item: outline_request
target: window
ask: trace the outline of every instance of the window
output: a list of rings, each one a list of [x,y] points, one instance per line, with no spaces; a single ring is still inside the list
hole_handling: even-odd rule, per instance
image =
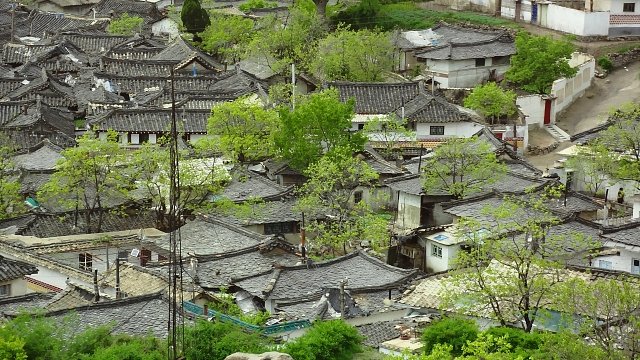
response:
[[[438,246],[439,245],[432,244],[431,247],[431,255],[440,258],[442,258],[442,247]]]
[[[81,253],[78,255],[79,263],[79,269],[86,271],[91,271],[92,269],[92,255],[88,253]]]
[[[149,134],[147,133],[141,133],[143,134],[139,134],[139,143],[141,144],[149,142]]]
[[[640,274],[640,259],[633,259],[632,262],[631,273],[634,274]]]
[[[612,262],[610,261],[603,260],[599,260],[598,263],[598,267],[604,269],[612,269]]]
[[[477,67],[481,67],[485,66],[485,58],[476,58],[475,61],[475,66]]]
[[[363,130],[364,128],[364,124],[357,124],[358,126],[358,130]]]
[[[623,12],[635,12],[635,3],[623,3]]]
[[[444,126],[430,126],[430,135],[444,135]]]
[[[11,296],[11,286],[10,284],[6,284],[4,285],[0,285],[0,297],[6,297]]]
[[[362,201],[363,193],[362,191],[357,191],[355,192],[354,193],[354,203],[356,204]]]
[[[264,224],[264,234],[267,235],[279,234],[292,233],[297,233],[297,227],[295,222],[283,222],[281,223],[272,223]]]
[[[508,56],[496,56],[498,57],[493,57],[492,62],[493,65],[509,65],[510,63],[510,57]]]

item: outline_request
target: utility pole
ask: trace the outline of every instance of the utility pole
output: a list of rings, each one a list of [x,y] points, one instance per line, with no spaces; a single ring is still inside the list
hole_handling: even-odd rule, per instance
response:
[[[345,319],[345,286],[348,282],[348,279],[344,278],[340,283],[340,305],[341,309],[340,310],[341,314],[341,318]]]
[[[295,72],[295,65],[293,62],[291,65],[291,73],[292,93],[292,110],[295,110],[295,89],[296,85]]]
[[[11,26],[10,43],[13,43],[14,41],[15,29],[15,9],[17,5],[16,3],[13,3],[9,6],[11,6]]]

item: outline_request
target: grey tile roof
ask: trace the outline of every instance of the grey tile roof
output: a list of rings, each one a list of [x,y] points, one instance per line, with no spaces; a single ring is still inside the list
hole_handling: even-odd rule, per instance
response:
[[[501,196],[493,193],[488,193],[479,196],[450,202],[441,205],[445,212],[459,217],[468,218],[485,223],[487,226],[494,225],[501,222],[508,222],[518,218],[527,218],[536,217],[541,219],[546,218],[544,213],[535,209],[527,207],[519,207],[518,213],[512,213],[510,217],[497,219],[493,211],[500,208],[505,202]]]
[[[2,51],[2,63],[15,65],[22,64],[35,57],[40,54],[47,53],[57,47],[54,45],[30,45],[18,44],[6,43]]]
[[[149,48],[145,47],[143,48],[114,48],[107,52],[106,56],[110,58],[117,59],[130,59],[145,60],[149,60],[164,50],[164,47],[151,47]]]
[[[272,299],[291,300],[318,295],[326,288],[336,287],[345,278],[349,279],[346,288],[353,290],[363,289],[386,288],[398,288],[415,275],[416,271],[397,268],[386,264],[381,261],[361,252],[357,252],[338,258],[320,263],[290,267],[274,270],[272,273],[275,283],[269,281],[262,283],[262,290],[268,289],[263,294],[257,295],[263,297],[267,296]],[[234,285],[253,293],[259,288],[259,284],[255,284],[255,279],[250,278],[236,281]],[[256,277],[266,280],[271,280],[270,276],[260,275]],[[272,288],[266,289],[271,282]]]
[[[41,96],[43,102],[52,106],[57,106],[68,107],[77,103],[71,86],[62,82],[51,76],[47,72],[43,71],[40,77],[36,78],[27,84],[23,85],[6,96],[9,100],[26,100],[35,98],[37,95]]]
[[[232,178],[228,185],[223,189],[220,195],[233,201],[244,201],[253,198],[259,198],[267,200],[280,198],[290,192],[293,188],[282,186],[261,175],[248,171],[239,171],[237,170],[232,172]]]
[[[615,229],[607,229],[605,234],[601,236],[607,240],[617,242],[623,244],[634,246],[640,246],[640,222],[637,221],[627,225],[620,228]]]
[[[365,345],[370,346],[376,348],[382,343],[389,340],[394,339],[400,336],[400,331],[396,329],[397,323],[395,322],[376,322],[371,324],[361,325],[356,327],[360,334],[365,338],[363,342]]]
[[[209,217],[200,217],[193,221],[188,222],[179,229],[182,241],[182,250],[183,254],[207,255],[214,254],[219,254],[253,247],[266,240],[266,237],[231,224]],[[169,252],[169,234],[161,238],[149,240],[150,245],[155,245],[162,251]]]
[[[60,39],[68,41],[80,49],[89,54],[96,55],[105,53],[113,47],[126,41],[129,37],[125,36],[102,34],[93,34],[68,32],[59,35]]]
[[[272,269],[276,264],[284,266],[292,266],[299,262],[299,258],[293,254],[278,249],[270,252],[262,252],[257,246],[247,251],[242,251],[234,253],[221,254],[215,258],[205,257],[198,261],[197,272],[200,286],[204,288],[211,288],[228,287],[236,279],[244,278],[256,275]]]
[[[582,212],[593,212],[601,209],[604,205],[599,204],[596,200],[587,196],[576,192],[570,191],[566,197],[566,206],[565,203],[565,199],[562,195],[560,198],[548,201],[547,205],[549,209],[563,213],[572,214]]]
[[[386,180],[385,183],[388,187],[394,190],[414,195],[421,195],[423,192],[423,182],[419,174],[410,174]]]
[[[62,158],[61,152],[62,148],[52,144],[48,139],[46,139],[36,146],[28,150],[30,152],[14,156],[13,159],[14,164],[20,168],[29,171],[41,171],[54,170],[57,161]]]
[[[36,266],[22,261],[12,260],[2,256],[0,256],[0,282],[5,282],[21,278],[26,275],[34,274],[38,272],[38,270]]]
[[[55,293],[32,293],[27,295],[4,298],[0,298],[0,315],[18,313],[24,311],[37,311],[44,308],[45,305],[54,297]]]
[[[486,190],[496,190],[503,193],[521,193],[526,191],[535,189],[544,185],[545,183],[544,179],[523,175],[517,173],[507,172],[504,176],[500,178],[495,182],[491,184],[487,184],[485,187]]]
[[[239,218],[232,215],[214,215],[217,217],[231,223],[241,226],[260,224],[278,223],[285,222],[300,222],[302,219],[301,213],[296,210],[297,200],[292,197],[279,200],[267,201],[258,205],[253,215],[249,218]],[[306,219],[311,221],[311,216],[307,214]]]
[[[28,106],[26,114],[22,112],[18,114],[2,125],[5,129],[14,128],[30,128],[39,125],[46,125],[71,137],[75,137],[73,119],[74,115],[68,112],[59,110],[41,102],[34,106],[24,105],[25,107]]]
[[[178,37],[163,50],[152,58],[154,60],[163,60],[175,62],[179,64],[178,67],[195,59],[207,68],[212,70],[214,69],[219,70],[224,69],[222,65],[218,63],[212,58],[187,42],[183,38]]]
[[[392,176],[401,175],[405,173],[403,169],[399,168],[394,164],[386,160],[378,153],[374,150],[370,148],[366,148],[361,154],[362,154],[363,159],[374,171],[380,175]]]
[[[16,34],[19,36],[34,36],[43,38],[50,34],[55,34],[64,31],[78,30],[88,28],[95,28],[104,29],[108,24],[108,19],[100,19],[84,18],[63,14],[42,12],[34,10],[24,22],[21,22],[16,25]]]
[[[36,194],[50,179],[52,174],[48,173],[25,173],[20,176],[20,182],[21,186],[20,193],[23,194]]]
[[[590,241],[598,241],[600,236],[601,230],[596,224],[587,224],[586,221],[578,220],[570,220],[551,227],[547,231],[548,236],[559,238],[572,238],[576,236],[584,237],[585,240]]]
[[[87,119],[90,125],[95,126],[96,130],[102,131],[112,130],[124,132],[143,132],[159,133],[168,132],[170,128],[172,112],[171,109],[140,109],[115,109],[105,113]],[[177,114],[177,120],[182,122],[184,132],[202,134],[206,133],[207,121],[210,115],[210,110],[181,109]]]
[[[176,65],[176,61],[160,60],[145,60],[123,59],[113,59],[106,57],[101,57],[101,63],[100,70],[110,74],[124,76],[138,76],[161,77],[169,77],[172,68]]]
[[[422,36],[430,41],[421,41],[415,43],[403,36],[399,42],[399,46],[406,49],[415,49],[417,57],[433,59],[452,59],[456,60],[465,59],[482,58],[511,55],[515,53],[514,39],[505,31],[487,31],[446,24],[439,24],[431,29],[422,31]]]
[[[341,101],[346,101],[352,98],[355,98],[355,113],[360,114],[388,114],[398,109],[404,103],[408,102],[420,93],[420,86],[418,82],[395,83],[362,83],[330,82],[329,87],[336,88],[339,92]]]
[[[94,300],[94,295],[93,291],[84,288],[78,285],[67,283],[67,287],[53,298],[44,306],[47,311],[55,311],[68,309],[92,304]]]
[[[446,99],[436,96],[432,96],[428,94],[420,94],[415,97],[404,104],[404,115],[407,121],[422,123],[449,123],[467,121],[472,120],[468,113],[461,111],[456,105],[449,103]],[[402,117],[402,108],[401,106],[395,110],[396,115]]]
[[[36,219],[17,233],[21,235],[32,236],[40,238],[84,234],[86,227],[84,218],[82,212],[78,216],[77,226],[75,226],[74,215],[72,211],[67,213],[47,214],[36,214]],[[153,213],[145,211],[134,211],[130,214],[114,212],[106,212],[103,216],[103,222],[101,230],[104,232],[114,231],[133,230],[144,228],[150,228],[155,226],[155,217]]]
[[[150,335],[160,338],[167,338],[167,324],[169,320],[168,308],[170,302],[158,294],[148,295],[104,302],[63,310],[47,313],[45,316],[62,321],[71,313],[77,314],[79,321],[75,322],[75,332],[80,333],[91,327],[113,324],[113,333],[143,336]],[[182,322],[181,314],[178,314],[178,322]]]
[[[218,94],[223,94],[234,95],[243,94],[247,92],[238,93],[238,89],[244,91],[248,88],[241,83],[239,84],[235,81],[229,81],[229,86],[222,84],[233,77],[233,72],[231,72],[213,75],[181,76],[175,78],[174,84],[177,94],[183,91],[206,91],[209,95]],[[169,89],[169,73],[158,76],[126,76],[122,75],[108,74],[101,72],[94,72],[95,78],[109,81],[112,86],[121,92],[136,93],[142,93],[146,91]]]
[[[10,93],[22,86],[25,79],[19,78],[0,78],[0,98],[5,96]],[[9,104],[1,103],[0,102],[0,106],[4,109]],[[5,115],[4,110],[1,114],[3,119]],[[17,112],[19,112],[19,106]]]

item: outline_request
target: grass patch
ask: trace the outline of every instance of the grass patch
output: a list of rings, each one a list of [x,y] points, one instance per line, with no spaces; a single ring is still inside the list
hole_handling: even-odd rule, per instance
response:
[[[507,19],[497,18],[487,15],[470,12],[439,11],[420,8],[416,3],[410,2],[395,3],[382,5],[376,16],[365,20],[354,18],[343,18],[339,20],[349,23],[353,28],[379,28],[383,30],[392,30],[396,29],[411,30],[427,29],[432,27],[440,21],[444,21],[451,24],[460,23],[470,23],[478,25],[499,26],[504,26],[516,28],[521,27],[516,23]]]

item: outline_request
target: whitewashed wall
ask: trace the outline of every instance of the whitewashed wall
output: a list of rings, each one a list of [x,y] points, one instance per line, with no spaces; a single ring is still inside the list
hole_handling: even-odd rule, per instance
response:
[[[475,59],[461,60],[427,60],[426,64],[428,69],[427,74],[431,71],[435,72],[435,80],[440,83],[440,88],[471,88],[479,84],[483,81],[489,78],[491,71],[495,70],[497,76],[504,74],[508,69],[510,65],[493,65],[492,58],[485,58],[485,66],[479,67],[475,67]]]
[[[545,100],[539,95],[528,95],[526,96],[519,96],[516,100],[516,105],[520,108],[522,112],[526,117],[526,121],[527,125],[536,125],[541,127],[543,126],[544,116]],[[552,101],[551,116],[551,123],[555,123],[555,113],[553,108],[554,106]]]
[[[178,26],[175,21],[174,21],[169,18],[165,18],[152,24],[152,31],[153,35],[158,36],[164,36],[168,35],[171,38],[179,36],[179,30]]]
[[[560,6],[553,4],[538,4],[539,10],[538,24],[544,27],[581,36],[587,36],[608,35],[609,29],[609,12],[587,12]]]
[[[570,63],[573,67],[575,64],[578,68],[578,71],[574,77],[567,79],[565,78],[557,80],[552,84],[551,94],[556,96],[554,111],[557,113],[563,110],[577,99],[583,95],[586,90],[590,87],[595,74],[595,60],[592,56],[585,54],[575,53]]]
[[[615,248],[620,251],[620,256],[615,255],[605,256],[595,258],[592,262],[592,267],[601,267],[602,263],[600,263],[600,260],[607,261],[611,263],[611,269],[621,271],[628,272],[632,272],[632,263],[633,259],[640,259],[640,248],[636,247],[631,248],[625,248],[620,244],[615,243],[611,242],[607,242],[604,246]]]
[[[482,129],[482,125],[472,122],[459,122],[457,123],[418,123],[416,129],[416,135],[417,139],[434,139],[450,137],[462,137],[467,138],[472,136]],[[430,135],[430,126],[444,126],[444,135]]]
[[[433,272],[438,272],[445,271],[451,269],[454,261],[459,251],[459,245],[453,245],[449,246],[440,244],[431,240],[426,240],[426,267],[428,271]],[[433,244],[442,248],[442,258],[436,257],[431,254]]]
[[[400,192],[398,200],[398,216],[396,222],[396,226],[406,229],[410,229],[417,228],[420,224],[421,198],[420,196]]]

